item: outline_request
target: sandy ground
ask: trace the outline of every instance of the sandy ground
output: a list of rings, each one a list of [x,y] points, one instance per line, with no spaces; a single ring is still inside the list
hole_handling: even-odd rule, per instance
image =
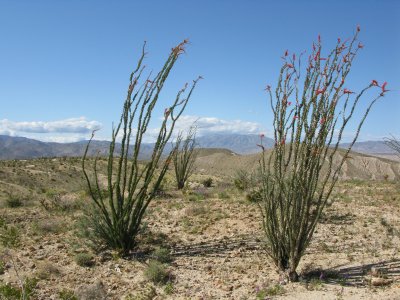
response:
[[[141,238],[142,246],[127,260],[112,252],[95,253],[93,267],[80,267],[75,261],[76,254],[91,251],[77,235],[75,223],[80,214],[80,209],[66,212],[47,211],[36,202],[17,208],[2,207],[0,214],[5,223],[18,228],[20,236],[20,245],[15,248],[10,247],[8,256],[3,256],[5,270],[0,279],[4,283],[17,284],[16,268],[21,277],[38,278],[34,299],[71,299],[62,297],[61,291],[79,294],[79,289],[100,289],[107,295],[105,299],[400,299],[400,187],[398,183],[357,181],[342,182],[336,189],[332,197],[335,201],[327,208],[311,244],[299,267],[301,283],[286,283],[278,273],[262,247],[263,237],[257,205],[249,202],[223,178],[214,178],[215,186],[210,188],[197,187],[192,189],[191,195],[185,195],[172,189],[163,197],[154,200],[145,219],[147,229]],[[154,284],[143,275],[152,256],[151,252],[156,246],[170,249],[173,261],[166,266],[170,273],[168,284]],[[380,270],[379,276],[388,281],[382,288],[371,285],[371,271],[373,267]],[[64,194],[66,201],[79,201],[81,194]],[[10,263],[10,254],[15,264]]]

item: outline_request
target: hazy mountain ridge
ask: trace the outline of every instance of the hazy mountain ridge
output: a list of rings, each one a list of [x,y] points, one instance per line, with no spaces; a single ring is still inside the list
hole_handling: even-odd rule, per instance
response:
[[[88,141],[83,141],[72,143],[41,142],[37,140],[21,137],[15,137],[0,135],[0,159],[26,159],[43,157],[78,156],[82,156]],[[260,152],[260,147],[256,145],[260,143],[260,137],[256,135],[230,134],[211,134],[213,135],[202,136],[197,138],[198,147],[203,148],[210,148],[227,149],[239,154],[252,154]],[[382,141],[368,141],[366,142],[358,142],[353,147],[353,151],[365,154],[394,154],[395,152],[391,149]],[[88,152],[90,156],[98,155],[103,156],[108,154],[110,141],[93,140]],[[141,149],[140,158],[143,159],[149,158],[154,145],[153,143],[143,143]],[[273,139],[265,137],[263,141],[264,148],[271,148],[274,144]],[[172,146],[169,142],[166,147],[165,152],[169,152]],[[119,152],[121,144],[117,144],[115,151]],[[340,145],[345,149],[349,144],[344,143]]]
[[[361,153],[366,154],[395,154],[396,152],[392,149],[386,145],[384,141],[366,141],[364,142],[358,142],[352,147],[352,151]],[[351,144],[347,143],[344,143],[340,145],[344,148],[348,147]]]

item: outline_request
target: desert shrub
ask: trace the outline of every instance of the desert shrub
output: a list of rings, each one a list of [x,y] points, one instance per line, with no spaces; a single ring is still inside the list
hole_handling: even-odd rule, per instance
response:
[[[192,194],[187,197],[188,201],[194,202],[197,201],[204,199],[204,197],[199,197],[201,196],[194,194]]]
[[[179,133],[175,143],[174,150],[172,157],[174,165],[174,169],[177,183],[177,188],[180,189],[184,188],[185,184],[194,171],[194,163],[196,159],[196,151],[195,153],[196,139],[195,137],[196,133],[196,128],[192,126],[184,139],[183,134]]]
[[[235,186],[238,190],[243,191],[247,190],[251,185],[251,177],[249,173],[247,171],[243,170],[238,170],[235,175],[233,181]]]
[[[146,132],[161,91],[168,76],[179,56],[184,50],[187,40],[174,47],[161,70],[153,79],[150,75],[141,82],[145,68],[142,64],[145,56],[145,46],[136,68],[131,74],[127,93],[119,123],[113,128],[107,163],[107,196],[95,192],[101,189],[98,173],[98,158],[94,159],[92,175],[88,174],[86,165],[89,146],[94,136],[94,132],[85,150],[82,162],[82,167],[91,198],[97,210],[96,215],[100,218],[91,222],[94,227],[86,231],[93,240],[102,240],[107,246],[118,250],[127,255],[134,246],[142,219],[149,204],[155,197],[159,186],[167,171],[171,160],[173,151],[168,155],[165,161],[161,162],[161,157],[174,129],[175,124],[185,109],[199,78],[194,81],[187,94],[188,84],[178,92],[174,102],[164,112],[164,117],[149,160],[142,164],[138,163],[143,138]],[[116,148],[116,138],[122,138],[118,151]],[[93,215],[89,214],[86,218],[91,219]]]
[[[202,204],[199,204],[195,203],[185,209],[185,215],[190,216],[194,216],[203,215],[209,212],[209,208]]]
[[[11,193],[9,193],[7,198],[6,199],[6,203],[7,207],[14,208],[20,207],[23,206],[23,200],[22,202],[21,197],[14,195]]]
[[[263,193],[261,189],[259,188],[254,188],[250,190],[246,193],[246,200],[248,200],[250,202],[257,203],[263,200]]]
[[[268,296],[277,296],[285,294],[286,291],[285,290],[281,285],[277,284],[276,285],[270,286],[265,288],[257,289],[256,294],[256,299],[262,300],[267,299],[269,299]]]
[[[14,286],[8,283],[0,283],[0,299],[14,300],[18,300],[22,299],[27,300],[31,299],[34,295],[34,289],[36,288],[37,284],[37,279],[31,278],[26,278],[22,283],[22,287],[16,286]]]
[[[162,247],[155,249],[153,253],[152,252],[152,257],[156,260],[162,263],[168,263],[172,261],[172,259],[171,255],[170,250],[169,250],[165,248],[160,248]]]
[[[7,248],[15,248],[19,246],[20,244],[20,237],[21,239],[20,233],[17,227],[4,224],[0,228],[0,241],[3,246]]]
[[[202,181],[203,186],[207,188],[211,187],[213,183],[213,179],[210,177]]]
[[[46,261],[39,264],[37,269],[35,273],[35,278],[42,280],[46,280],[50,278],[53,275],[60,275],[60,271],[57,267],[57,266],[52,263],[48,261]]]
[[[70,290],[62,289],[64,290],[61,290],[58,294],[59,298],[62,300],[78,300],[78,298],[76,297],[74,292]]]
[[[165,294],[169,295],[173,294],[175,289],[172,282],[169,282],[165,285],[164,290]]]
[[[230,195],[225,191],[221,191],[223,192],[219,192],[218,195],[219,199],[230,199]]]
[[[12,286],[11,284],[6,283],[4,284],[0,284],[0,294],[2,297],[2,299],[14,299],[18,300],[22,298],[22,293],[20,288]]]
[[[4,274],[5,270],[5,264],[3,260],[1,258],[0,261],[0,275]]]
[[[321,39],[314,43],[312,52],[308,59],[306,70],[301,70],[301,57],[291,56],[286,51],[275,92],[271,92],[271,86],[266,87],[273,113],[273,134],[276,144],[267,156],[261,139],[262,156],[260,167],[262,182],[262,201],[260,205],[262,216],[263,227],[267,240],[267,252],[278,268],[286,273],[291,281],[298,281],[296,269],[311,240],[317,224],[340,174],[341,169],[352,147],[356,141],[362,126],[372,106],[387,92],[385,82],[381,86],[374,80],[359,92],[355,93],[345,86],[346,80],[358,51],[362,48],[358,39],[358,29],[353,38],[342,43],[339,38],[336,47],[323,57]],[[360,117],[354,137],[346,150],[338,150],[345,129],[356,110],[362,96],[369,90],[379,87],[380,92],[368,105],[363,100],[366,110]],[[301,78],[300,73],[305,75]]]
[[[69,199],[62,193],[56,193],[56,194],[42,198],[41,197],[39,201],[43,208],[48,211],[58,211],[65,212],[77,209],[80,207],[80,202],[75,199]]]
[[[144,273],[144,274],[146,278],[154,283],[165,283],[168,281],[169,277],[169,273],[163,264],[155,260],[151,260],[153,261],[150,261]]]
[[[77,253],[79,254],[75,255],[75,260],[76,264],[82,267],[91,267],[95,264],[93,255],[92,255],[88,253]]]
[[[67,230],[68,228],[67,224],[61,220],[59,219],[42,219],[44,220],[40,220],[33,222],[32,227],[33,232],[38,235],[44,235],[49,233],[53,233],[54,234],[63,232]]]

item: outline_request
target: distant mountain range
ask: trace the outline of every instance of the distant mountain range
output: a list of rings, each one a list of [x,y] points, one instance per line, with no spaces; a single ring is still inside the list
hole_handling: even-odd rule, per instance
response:
[[[88,141],[70,143],[64,143],[44,142],[22,137],[15,137],[0,135],[0,159],[26,159],[42,157],[82,156]],[[198,147],[203,148],[219,148],[228,149],[239,154],[250,154],[260,152],[260,147],[256,146],[260,143],[260,137],[256,135],[230,134],[215,134],[211,135],[203,136],[197,138]],[[382,154],[394,154],[393,150],[380,141],[357,142],[353,147],[353,151],[371,155]],[[109,148],[109,141],[100,141],[94,140],[89,149],[89,155],[93,156],[98,153],[102,156],[107,155]],[[145,159],[150,157],[154,144],[150,143],[143,143],[140,155],[140,159]],[[263,138],[263,145],[267,148],[271,148],[274,144],[273,139],[267,138]],[[172,149],[170,143],[165,151]],[[117,144],[116,153],[120,149]],[[344,148],[349,144],[343,144]]]
[[[383,141],[366,141],[364,142],[358,142],[352,147],[352,151],[365,154],[382,155],[389,155],[396,154],[396,152],[385,144]],[[343,143],[341,147],[347,147],[351,144],[347,143]]]

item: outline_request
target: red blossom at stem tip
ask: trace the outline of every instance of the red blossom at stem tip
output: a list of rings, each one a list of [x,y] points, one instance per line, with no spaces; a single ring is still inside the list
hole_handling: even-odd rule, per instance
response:
[[[265,134],[262,133],[259,135],[261,139],[265,137]]]
[[[293,120],[295,120],[299,118],[296,114],[293,118]]]
[[[374,86],[379,86],[378,82],[376,80],[372,80],[371,84]]]
[[[289,106],[293,103],[289,101],[287,104],[287,106]]]
[[[340,44],[341,40],[340,36],[337,40],[338,44]]]
[[[319,33],[318,38],[318,42],[321,43],[321,37]]]
[[[169,115],[171,111],[171,109],[170,108],[166,108],[164,112],[164,116],[166,119]]]
[[[285,57],[288,56],[288,50],[286,50],[284,54]]]
[[[270,91],[271,87],[270,85],[267,85],[264,90],[269,91]]]
[[[359,48],[361,49],[365,46],[360,42],[359,42],[358,47]]]
[[[322,89],[317,89],[316,91],[316,95],[322,94],[326,91],[326,87]]]
[[[347,89],[346,87],[343,91],[344,94],[352,94],[355,92],[351,92],[353,91]]]
[[[325,122],[325,118],[321,118],[320,123],[322,126]]]
[[[287,66],[289,68],[294,68],[293,64],[288,63]]]
[[[381,87],[382,91],[382,95],[383,94],[388,91],[386,88],[387,82],[384,82]]]
[[[357,32],[360,32],[360,25],[357,25]]]

